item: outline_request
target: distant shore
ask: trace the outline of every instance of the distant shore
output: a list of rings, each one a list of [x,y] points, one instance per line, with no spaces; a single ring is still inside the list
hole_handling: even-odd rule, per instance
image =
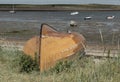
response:
[[[65,10],[72,11],[78,10],[85,11],[90,11],[88,10],[96,11],[103,11],[105,10],[112,11],[110,10],[114,11],[112,10],[116,11],[114,10],[119,11],[120,9],[120,5],[107,5],[95,4],[81,5],[53,5],[55,4],[51,5],[31,5],[19,4],[15,4],[14,6],[14,10],[19,11],[51,11],[49,10],[54,11],[67,11]],[[0,11],[7,11],[12,10],[13,6],[14,5],[6,4],[0,4]]]

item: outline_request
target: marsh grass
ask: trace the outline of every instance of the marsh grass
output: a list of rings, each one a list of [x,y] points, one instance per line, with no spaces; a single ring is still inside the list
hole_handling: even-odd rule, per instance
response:
[[[95,63],[93,60],[96,58],[92,57],[84,57],[84,55],[81,59],[81,54],[79,53],[77,53],[75,57],[71,59],[63,61],[58,62],[53,68],[42,73],[41,74],[38,70],[37,72],[36,69],[38,66],[39,65],[36,65],[35,61],[32,61],[30,57],[24,55],[23,52],[16,50],[18,49],[10,50],[3,50],[1,46],[0,49],[0,82],[23,82],[21,81],[28,82],[40,82],[38,81],[45,82],[119,82],[120,78],[120,58],[115,58],[111,59],[109,56],[110,54],[110,50],[108,50],[108,57],[104,63],[97,65]],[[101,38],[101,40],[103,43],[104,46],[104,41],[102,31],[99,30]],[[119,40],[118,42],[118,48],[119,46]]]
[[[14,4],[15,8],[41,8],[39,7],[46,8],[54,8],[58,7],[56,8],[62,7],[67,9],[70,8],[68,9],[73,8],[71,9],[75,8],[80,9],[78,8],[86,9],[90,8],[91,9],[120,9],[120,5],[115,5],[101,4],[86,4],[80,5],[66,4],[58,4],[54,5],[56,4],[46,5],[35,5],[31,4],[33,5],[25,4]],[[11,8],[11,4],[0,4],[0,8]]]
[[[74,58],[70,60],[65,60],[64,62],[58,63],[54,69],[53,71],[49,70],[45,72],[41,73],[38,71],[34,71],[34,70],[29,73],[24,72],[20,72],[20,65],[19,67],[18,62],[20,61],[20,57],[24,54],[20,51],[11,51],[1,50],[0,53],[0,82],[23,82],[21,81],[28,82],[62,82],[119,82],[120,78],[120,60],[119,56],[118,58],[112,58],[114,59],[109,58],[109,61],[107,58],[105,62],[98,65],[96,65],[94,61],[94,57],[84,57],[80,58],[80,54],[76,54],[78,55]],[[58,71],[59,68],[59,73]]]

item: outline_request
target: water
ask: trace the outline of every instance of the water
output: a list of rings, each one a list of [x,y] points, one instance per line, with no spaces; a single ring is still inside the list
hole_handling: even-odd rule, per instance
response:
[[[47,21],[66,21],[73,20],[80,21],[84,21],[84,17],[88,16],[92,16],[93,17],[92,21],[109,21],[105,19],[107,18],[105,17],[114,15],[115,17],[114,21],[119,21],[120,17],[120,11],[79,11],[79,14],[77,15],[72,16],[70,15],[71,11],[60,11],[56,12],[52,11],[44,11],[46,12],[42,11],[17,11],[17,13],[13,14],[8,13],[10,12],[1,12],[0,10],[0,21],[42,21],[46,22]]]
[[[105,43],[111,43],[111,40],[113,40],[113,33],[114,35],[114,44],[115,42],[116,44],[120,37],[120,11],[77,11],[80,13],[77,15],[72,16],[69,14],[73,11],[18,11],[14,14],[10,14],[9,12],[5,11],[0,11],[0,27],[1,31],[0,32],[7,31],[5,32],[12,30],[10,29],[14,28],[14,30],[22,29],[31,30],[29,31],[34,31],[35,34],[39,32],[38,29],[39,29],[41,24],[44,23],[46,23],[52,26],[58,30],[58,31],[65,32],[69,29],[69,30],[77,32],[83,34],[86,38],[89,44],[90,43],[96,43],[101,42],[99,30],[101,30],[104,38]],[[78,26],[74,28],[69,26],[70,19],[71,20],[73,20],[77,22],[78,24]],[[107,20],[106,18],[107,16],[111,16],[113,15],[116,17],[112,20]],[[93,18],[90,20],[83,20],[85,19],[83,18],[87,16],[91,16]]]

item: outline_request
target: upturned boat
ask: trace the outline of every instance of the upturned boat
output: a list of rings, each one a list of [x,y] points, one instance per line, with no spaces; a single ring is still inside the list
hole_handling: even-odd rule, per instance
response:
[[[39,56],[37,57],[39,57],[39,61],[40,71],[42,71],[46,70],[51,67],[55,65],[56,62],[60,60],[71,56],[78,52],[78,51],[86,49],[85,48],[86,42],[85,38],[81,34],[74,32],[66,33],[62,33],[57,31],[50,26],[46,24],[43,24],[41,25],[40,36],[37,36],[33,37],[27,41],[24,47],[24,53],[31,56],[32,58],[36,58],[35,57],[36,52]]]

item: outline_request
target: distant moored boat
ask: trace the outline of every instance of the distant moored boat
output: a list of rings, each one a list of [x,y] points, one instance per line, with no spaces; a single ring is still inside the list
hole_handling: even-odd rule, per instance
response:
[[[77,12],[71,12],[70,15],[76,15],[80,13],[76,11]]]
[[[107,16],[107,19],[114,19],[116,17],[114,16]]]
[[[12,10],[8,12],[12,14],[16,12]]]
[[[90,16],[86,17],[85,16],[84,20],[91,20],[93,18]]]
[[[70,26],[75,27],[77,26],[77,22],[73,20],[70,21]]]
[[[11,10],[8,12],[12,14],[16,13],[14,7],[14,5],[12,5],[12,10]]]

